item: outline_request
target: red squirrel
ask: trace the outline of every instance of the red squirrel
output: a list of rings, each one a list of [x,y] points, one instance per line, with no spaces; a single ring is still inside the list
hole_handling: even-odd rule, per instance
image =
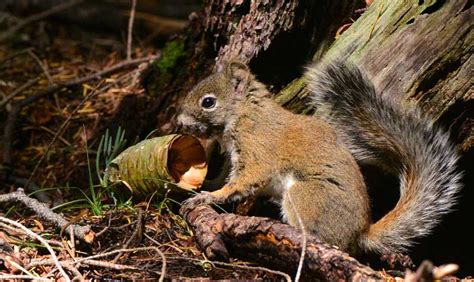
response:
[[[250,195],[267,195],[280,204],[282,219],[300,229],[299,217],[306,230],[322,240],[335,245],[348,252],[371,251],[381,253],[398,253],[406,251],[415,238],[428,234],[455,203],[456,194],[460,189],[460,174],[456,168],[458,155],[447,133],[435,126],[430,118],[425,116],[417,109],[392,97],[378,94],[366,76],[356,66],[343,62],[319,63],[308,68],[306,75],[312,102],[316,110],[316,116],[297,115],[285,109],[272,100],[266,87],[255,78],[246,65],[237,61],[229,61],[223,69],[209,76],[192,89],[185,99],[178,121],[186,131],[198,136],[218,139],[229,154],[232,168],[226,184],[222,188],[212,192],[202,192],[189,199],[186,204],[193,205],[234,201]],[[394,208],[375,223],[371,222],[369,198],[366,185],[357,162],[376,164],[400,177],[400,199]]]

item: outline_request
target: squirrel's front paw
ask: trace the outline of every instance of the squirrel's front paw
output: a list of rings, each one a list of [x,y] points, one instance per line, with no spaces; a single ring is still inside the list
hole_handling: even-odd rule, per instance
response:
[[[204,205],[212,203],[215,200],[211,192],[203,191],[184,201],[182,206],[186,209],[195,207],[199,205]]]

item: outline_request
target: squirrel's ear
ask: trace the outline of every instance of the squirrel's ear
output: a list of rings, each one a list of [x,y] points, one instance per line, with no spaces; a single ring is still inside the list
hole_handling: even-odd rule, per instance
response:
[[[249,83],[251,78],[251,74],[249,69],[247,65],[241,62],[237,61],[231,61],[226,64],[225,69],[225,74],[229,80],[234,90],[237,95],[243,95]]]

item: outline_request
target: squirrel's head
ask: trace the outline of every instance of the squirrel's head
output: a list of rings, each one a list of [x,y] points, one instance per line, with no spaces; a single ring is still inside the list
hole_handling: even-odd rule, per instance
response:
[[[264,89],[266,88],[254,78],[246,64],[238,61],[230,61],[217,71],[202,81],[193,88],[183,101],[178,119],[179,124],[185,132],[202,137],[214,137],[219,135],[224,129],[227,123],[231,121],[235,115],[234,110],[238,103],[249,97],[257,84]]]

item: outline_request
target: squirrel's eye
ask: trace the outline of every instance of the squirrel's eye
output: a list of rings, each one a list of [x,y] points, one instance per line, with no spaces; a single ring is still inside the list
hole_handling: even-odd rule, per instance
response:
[[[201,104],[202,108],[209,110],[214,108],[215,107],[217,103],[217,99],[216,98],[213,94],[209,94],[209,95],[204,96],[201,101]]]

